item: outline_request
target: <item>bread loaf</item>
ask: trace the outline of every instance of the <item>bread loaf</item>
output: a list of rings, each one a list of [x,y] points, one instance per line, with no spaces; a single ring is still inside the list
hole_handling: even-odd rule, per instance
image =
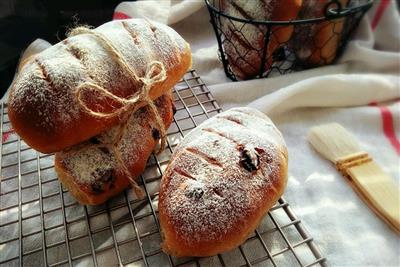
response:
[[[100,118],[89,114],[78,101],[75,93],[78,86],[89,81],[105,89],[112,94],[122,98],[127,98],[139,93],[144,83],[133,80],[110,53],[110,49],[93,34],[80,34],[68,38],[32,57],[22,67],[11,91],[8,103],[8,112],[10,120],[15,130],[28,145],[41,152],[45,153],[56,152],[89,139],[120,123],[120,116],[115,116]],[[92,31],[105,37],[122,56],[139,77],[143,77],[150,63],[158,60],[165,66],[167,79],[152,86],[149,94],[151,99],[155,99],[163,94],[179,80],[191,65],[191,55],[189,46],[174,30],[162,24],[141,19],[132,19],[108,22]],[[83,95],[83,101],[91,110],[107,113],[115,113],[122,106],[110,98],[88,90]],[[137,108],[147,103],[141,102]]]
[[[116,161],[114,151],[101,144],[110,144],[112,138],[118,130],[117,126],[93,138],[66,151],[59,152],[55,154],[55,169],[60,180],[69,191],[80,203],[85,204],[94,205],[102,203],[111,197],[117,194],[129,186],[130,182],[126,176],[121,170]],[[145,106],[134,113],[129,119],[126,130],[117,149],[119,150],[127,168],[130,172],[132,177],[137,177],[144,171],[147,160],[150,154],[160,139],[160,132],[156,122],[154,113],[150,111],[149,106]],[[155,100],[156,107],[166,127],[170,126],[173,116],[173,100],[170,92]]]
[[[338,48],[341,41],[345,18],[344,17],[332,20],[325,20],[321,22],[312,23],[297,25],[291,41],[291,47],[293,47],[297,58],[305,65],[309,67],[330,64],[335,59]],[[299,15],[299,19],[305,19],[320,18],[325,16],[324,11],[325,7],[331,0],[309,0],[304,2]],[[349,0],[339,0],[343,8],[347,6]]]
[[[241,244],[256,227],[266,213],[270,209],[283,193],[287,179],[287,150],[282,136],[268,117],[256,110],[249,108],[235,108],[218,115],[208,120],[189,133],[177,147],[167,168],[162,178],[158,205],[160,222],[163,234],[163,249],[166,253],[176,256],[210,256],[236,247]]]
[[[270,26],[245,23],[226,18],[221,16],[222,31],[225,36],[223,45],[229,64],[234,75],[240,79],[250,79],[260,74],[260,70],[267,71],[271,68],[273,59],[272,56],[277,48],[289,40],[293,31],[293,26]],[[221,0],[221,9],[224,13],[237,18],[249,20],[280,21],[288,21],[296,18],[302,4],[302,0],[255,0],[251,1],[243,0]],[[270,37],[266,36],[269,31]],[[264,57],[264,66],[262,63]]]

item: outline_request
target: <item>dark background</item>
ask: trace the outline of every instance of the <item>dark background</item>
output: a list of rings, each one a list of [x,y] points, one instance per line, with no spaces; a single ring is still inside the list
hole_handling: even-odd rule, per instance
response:
[[[67,28],[73,26],[75,21],[81,24],[87,24],[97,26],[112,19],[114,8],[123,0],[21,0],[0,0],[0,96],[3,96],[10,84],[13,78],[19,58],[23,50],[33,41],[38,38],[44,39],[54,44],[60,40],[64,39]]]

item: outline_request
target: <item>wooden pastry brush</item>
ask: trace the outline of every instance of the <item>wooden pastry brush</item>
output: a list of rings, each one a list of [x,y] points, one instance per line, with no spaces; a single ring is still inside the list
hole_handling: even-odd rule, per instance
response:
[[[314,127],[310,131],[308,139],[312,146],[323,156],[334,163],[343,176],[347,178],[355,191],[357,192],[370,208],[395,231],[400,235],[400,190],[393,179],[386,174],[382,170],[367,153],[361,150],[355,137],[339,124],[335,123],[332,123]]]

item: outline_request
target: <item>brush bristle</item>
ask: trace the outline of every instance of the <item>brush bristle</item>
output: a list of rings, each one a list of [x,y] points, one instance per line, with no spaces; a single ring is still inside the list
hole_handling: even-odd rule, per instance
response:
[[[316,151],[317,151],[329,160],[335,163],[341,158],[355,153],[362,152],[357,141],[354,136],[338,123],[330,123],[311,128],[308,138],[309,141]]]

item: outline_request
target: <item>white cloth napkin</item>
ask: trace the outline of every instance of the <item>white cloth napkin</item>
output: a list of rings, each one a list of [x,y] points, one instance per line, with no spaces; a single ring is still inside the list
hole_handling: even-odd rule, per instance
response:
[[[359,198],[331,163],[321,158],[307,143],[306,137],[310,127],[318,124],[335,121],[340,123],[356,135],[364,149],[398,182],[399,178],[400,128],[400,30],[400,21],[395,2],[389,0],[375,1],[374,5],[360,24],[342,56],[335,65],[327,66],[271,78],[232,83],[225,75],[217,56],[217,45],[213,30],[209,22],[209,16],[203,1],[185,0],[187,1],[142,1],[121,3],[116,9],[115,18],[144,17],[170,24],[191,44],[193,55],[193,66],[205,82],[224,109],[235,106],[252,106],[270,115],[286,139],[289,151],[289,184],[284,195],[311,233],[330,264],[337,266],[400,266],[400,240]],[[375,101],[379,105],[368,105]]]

